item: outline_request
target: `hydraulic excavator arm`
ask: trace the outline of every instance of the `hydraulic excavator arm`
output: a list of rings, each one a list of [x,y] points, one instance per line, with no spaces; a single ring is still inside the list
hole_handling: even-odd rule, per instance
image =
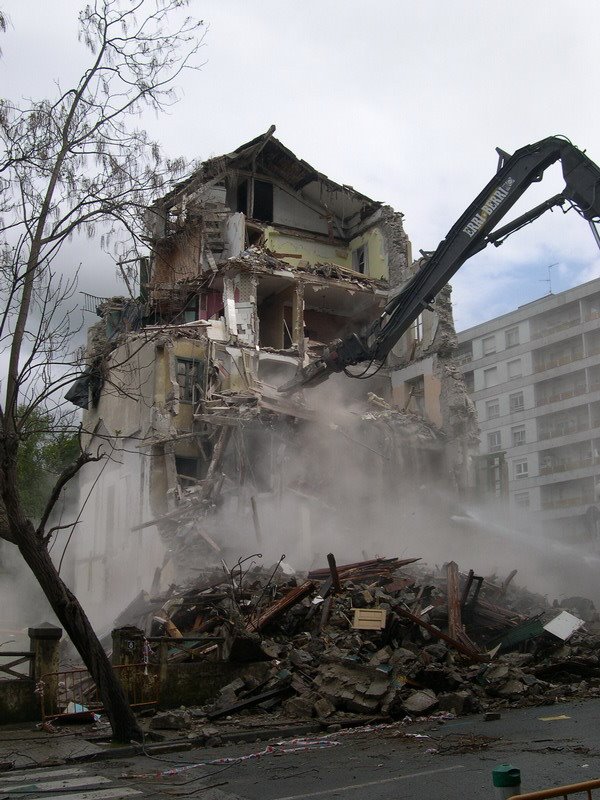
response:
[[[368,366],[382,363],[392,348],[423,310],[430,308],[436,296],[466,260],[492,243],[498,246],[506,236],[532,221],[551,208],[568,204],[589,222],[600,245],[595,225],[600,219],[600,168],[581,151],[564,138],[551,137],[519,149],[511,156],[498,149],[500,159],[497,173],[456,222],[434,252],[428,256],[416,274],[388,302],[382,313],[361,333],[357,332],[331,343],[321,357],[301,369],[291,381],[279,387],[279,392],[290,392],[303,386],[322,382],[333,372],[345,371],[348,366],[364,363]],[[542,179],[545,170],[560,159],[565,185],[562,192],[501,228],[497,225],[529,187]]]

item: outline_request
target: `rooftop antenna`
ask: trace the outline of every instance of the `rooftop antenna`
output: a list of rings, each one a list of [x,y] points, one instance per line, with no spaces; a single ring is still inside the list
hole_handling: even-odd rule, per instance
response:
[[[551,268],[558,266],[558,262],[556,262],[547,266],[548,274],[548,278],[539,279],[539,280],[548,284],[548,295],[553,295],[552,288],[552,277]]]

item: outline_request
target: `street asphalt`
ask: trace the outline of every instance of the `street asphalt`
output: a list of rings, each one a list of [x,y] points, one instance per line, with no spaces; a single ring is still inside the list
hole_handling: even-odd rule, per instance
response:
[[[264,741],[190,750],[184,752],[73,764],[0,774],[0,799],[22,797],[68,800],[104,800],[133,797],[158,798],[188,797],[203,800],[299,800],[303,798],[395,800],[412,797],[416,800],[480,800],[494,798],[491,773],[497,764],[510,763],[522,771],[522,792],[600,778],[600,699],[505,711],[499,720],[486,721],[479,715],[451,720],[444,723],[426,722],[375,728],[369,731],[341,732],[289,740],[283,746]]]

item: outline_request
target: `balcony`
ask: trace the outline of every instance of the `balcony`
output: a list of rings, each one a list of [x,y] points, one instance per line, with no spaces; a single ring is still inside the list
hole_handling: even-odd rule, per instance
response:
[[[583,422],[569,421],[557,425],[547,429],[542,429],[539,431],[538,438],[540,441],[564,436],[590,430],[590,426],[588,422]]]
[[[536,406],[540,406],[587,394],[587,390],[585,385],[581,385],[573,388],[573,389],[555,393],[538,399],[536,402]],[[598,384],[596,388],[600,388],[600,384]]]
[[[473,359],[472,353],[459,353],[455,358],[458,365],[461,366],[471,362]]]
[[[537,331],[533,332],[531,338],[536,339],[542,338],[553,334],[557,332],[569,329],[577,326],[581,323],[579,318],[574,318],[556,324],[551,326],[545,327]]]
[[[540,365],[534,366],[534,373],[545,371],[553,368],[570,364],[585,357],[582,350],[567,356],[562,356],[544,361],[544,363]],[[591,353],[587,354],[591,356]]]
[[[583,321],[583,322],[587,322],[595,320],[600,319],[600,311],[593,310],[595,311],[592,311],[584,312]]]
[[[542,501],[541,506],[542,510],[550,510],[555,509],[570,508],[582,505],[587,505],[595,503],[594,495],[590,493],[590,494],[577,497]]]
[[[600,464],[600,458],[593,458],[592,456],[578,460],[557,462],[554,464],[543,467],[540,467],[539,474],[542,476],[548,475],[580,469]]]

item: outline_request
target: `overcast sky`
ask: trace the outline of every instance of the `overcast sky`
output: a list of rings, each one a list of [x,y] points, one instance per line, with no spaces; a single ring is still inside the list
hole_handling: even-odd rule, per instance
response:
[[[588,0],[567,4],[553,0],[505,0],[500,4],[460,0],[384,0],[374,4],[355,0],[192,0],[191,10],[208,24],[201,71],[188,73],[179,81],[181,100],[169,116],[144,121],[168,154],[202,159],[231,150],[275,124],[277,138],[323,173],[403,212],[414,250],[433,250],[464,209],[491,178],[497,166],[496,145],[509,152],[552,134],[565,134],[600,164],[600,109],[597,102],[600,2]],[[453,281],[455,318],[461,330],[548,293],[548,265],[552,264],[552,289],[555,293],[600,275],[600,254],[587,224],[572,211],[565,216],[558,210],[516,234],[500,248],[492,248],[468,261]],[[55,78],[65,88],[83,62],[76,34],[76,13],[81,4],[72,0],[3,0],[11,23],[2,41],[3,94],[11,98],[48,96]],[[125,291],[114,279],[114,271],[93,243],[79,243],[65,259],[65,269],[82,262],[81,288],[99,295]],[[555,168],[545,181],[527,193],[514,212],[519,214],[563,188],[559,169]]]

